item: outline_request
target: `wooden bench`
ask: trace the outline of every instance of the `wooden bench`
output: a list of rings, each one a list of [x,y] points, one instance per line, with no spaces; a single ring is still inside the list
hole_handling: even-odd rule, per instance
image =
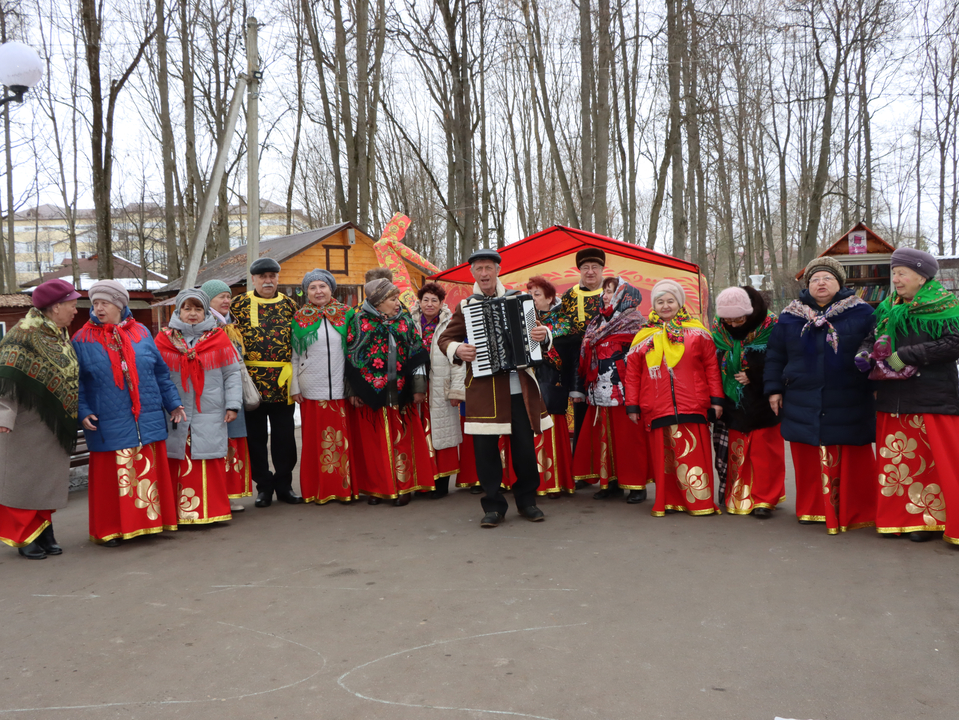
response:
[[[78,438],[76,447],[71,456],[70,465],[71,469],[73,468],[85,466],[89,464],[89,451],[86,444],[84,434],[81,428],[78,432]]]

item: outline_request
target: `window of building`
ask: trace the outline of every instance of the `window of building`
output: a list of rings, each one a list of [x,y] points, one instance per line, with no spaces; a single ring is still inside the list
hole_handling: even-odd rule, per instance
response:
[[[325,247],[326,255],[326,269],[335,274],[349,275],[348,254],[349,247],[332,246],[334,247]]]

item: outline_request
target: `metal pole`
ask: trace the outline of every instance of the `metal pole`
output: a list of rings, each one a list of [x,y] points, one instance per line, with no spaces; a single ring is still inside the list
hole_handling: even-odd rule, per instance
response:
[[[181,284],[181,289],[191,288],[195,285],[205,242],[211,224],[215,201],[224,170],[227,155],[235,129],[247,83],[247,76],[242,74],[238,76],[223,136],[220,142],[214,168],[204,196],[200,219],[195,229],[195,234],[191,240],[187,262]]]
[[[248,180],[247,203],[247,290],[253,290],[251,277],[249,271],[251,264],[259,258],[260,222],[258,111],[259,81],[262,74],[259,69],[258,41],[257,37],[258,23],[255,17],[251,16],[246,20],[247,34],[248,89],[247,124],[247,168]]]

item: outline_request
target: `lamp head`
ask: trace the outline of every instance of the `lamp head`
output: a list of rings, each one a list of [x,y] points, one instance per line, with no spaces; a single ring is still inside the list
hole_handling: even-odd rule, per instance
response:
[[[15,94],[22,94],[39,83],[42,78],[43,70],[43,63],[38,53],[32,48],[20,42],[11,41],[0,45],[0,84],[9,87]]]

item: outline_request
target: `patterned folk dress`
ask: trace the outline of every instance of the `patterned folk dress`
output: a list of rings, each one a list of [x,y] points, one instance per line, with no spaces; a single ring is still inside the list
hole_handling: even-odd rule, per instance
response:
[[[358,493],[376,498],[397,500],[402,505],[414,491],[434,489],[434,464],[422,425],[413,405],[413,394],[426,391],[427,352],[408,312],[403,310],[394,318],[386,318],[367,302],[348,321],[346,377],[349,384],[348,391],[361,400],[363,404],[349,413],[351,435],[358,439],[354,451]]]
[[[345,343],[348,308],[337,300],[332,300],[322,307],[307,303],[295,315],[292,328],[293,362],[294,370],[292,394],[301,395],[302,441],[300,477],[301,492],[305,502],[324,504],[332,500],[347,503],[357,499],[358,493],[351,460],[352,448],[344,389]]]

